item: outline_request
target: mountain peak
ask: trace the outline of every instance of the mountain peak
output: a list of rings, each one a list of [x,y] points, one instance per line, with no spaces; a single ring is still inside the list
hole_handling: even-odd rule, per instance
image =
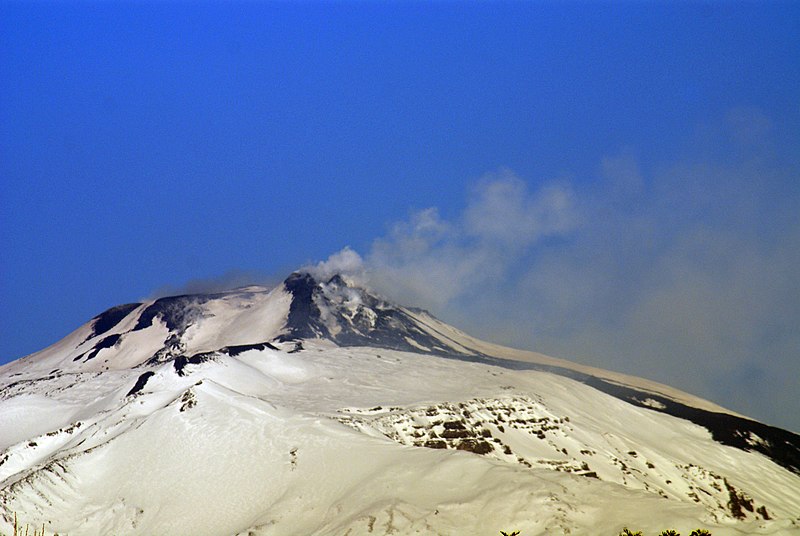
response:
[[[463,346],[434,326],[442,324],[426,312],[396,305],[340,273],[328,274],[323,278],[309,270],[300,270],[292,273],[275,288],[248,287],[210,294],[191,294],[163,297],[141,303],[133,303],[114,307],[98,315],[54,346],[24,358],[25,365],[38,369],[77,372],[90,372],[156,365],[180,359],[191,361],[197,356],[228,353],[224,349],[288,342],[299,343],[304,340],[323,339],[342,347],[362,346],[449,356],[472,356],[480,354]]]
[[[336,273],[321,283],[311,272],[298,271],[291,274],[284,282],[284,287],[292,296],[285,332],[279,337],[279,341],[290,341],[310,338],[326,338],[341,346],[369,346],[389,349],[452,355],[477,355],[455,343],[422,322],[420,317],[431,317],[420,310],[413,310],[392,303],[363,287],[350,282],[342,274]]]

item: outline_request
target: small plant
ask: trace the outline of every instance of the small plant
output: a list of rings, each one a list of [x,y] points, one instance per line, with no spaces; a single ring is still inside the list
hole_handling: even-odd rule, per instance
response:
[[[630,531],[626,526],[620,533],[619,536],[643,536],[643,533],[640,531],[634,532]],[[691,532],[690,536],[711,536],[711,534],[708,530],[704,529],[696,529]],[[666,529],[659,533],[659,536],[681,536],[680,533],[673,529]]]
[[[45,536],[45,527],[42,523],[41,531],[35,527],[31,527],[27,524],[25,524],[24,528],[19,524],[16,513],[15,511],[14,515],[13,528],[13,532],[12,536]],[[0,536],[5,536],[2,532]],[[58,536],[58,534],[53,535]]]

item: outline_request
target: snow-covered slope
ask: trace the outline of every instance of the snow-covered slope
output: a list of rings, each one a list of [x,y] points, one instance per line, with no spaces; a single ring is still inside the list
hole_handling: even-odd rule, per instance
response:
[[[275,288],[250,287],[213,295],[181,296],[116,307],[103,313],[55,345],[0,368],[0,532],[9,530],[14,511],[25,522],[75,536],[103,534],[182,535],[498,534],[500,530],[521,530],[524,536],[559,533],[615,534],[625,525],[647,530],[708,528],[715,534],[800,534],[800,438],[795,434],[746,419],[704,400],[655,383],[479,341],[421,311],[397,306],[337,276],[323,282],[302,271]]]

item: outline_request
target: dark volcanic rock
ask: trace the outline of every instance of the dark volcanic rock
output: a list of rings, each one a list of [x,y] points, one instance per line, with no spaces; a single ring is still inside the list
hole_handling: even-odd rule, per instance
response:
[[[126,396],[130,396],[142,390],[146,384],[149,379],[155,374],[152,370],[144,373],[139,376],[136,383],[132,389],[128,392]]]
[[[118,334],[114,334],[104,338],[99,341],[94,345],[93,349],[78,357],[77,359],[81,357],[86,356],[85,361],[93,359],[101,350],[106,348],[110,348],[116,345],[121,339],[122,335]]]
[[[267,349],[278,350],[278,348],[269,342],[263,342],[263,343],[240,345],[234,345],[225,347],[219,350],[220,353],[224,353],[230,356],[236,356],[242,353],[252,350],[258,350],[262,351]]]
[[[92,327],[92,334],[85,340],[88,340],[96,336],[106,333],[118,324],[129,314],[142,304],[140,303],[131,303],[113,307],[95,317]]]
[[[320,290],[318,283],[310,274],[297,272],[290,275],[284,282],[284,288],[293,295],[286,326],[288,332],[277,339],[282,342],[291,341],[306,338],[329,337],[330,333],[321,320],[321,313],[315,299]]]
[[[171,332],[181,334],[195,321],[203,316],[201,305],[213,299],[214,295],[186,295],[161,298],[155,301],[142,312],[133,331],[145,329],[151,326],[155,318],[160,318]]]
[[[377,297],[360,288],[352,287],[338,273],[322,284],[309,273],[298,272],[291,275],[283,284],[292,295],[286,333],[277,338],[280,342],[293,341],[306,338],[327,338],[342,346],[367,346],[440,355],[471,355],[446,343],[447,337],[438,338],[420,328],[419,323],[404,310]]]
[[[205,352],[193,355],[191,357],[181,356],[176,357],[173,362],[173,367],[179,376],[185,376],[185,371],[184,370],[187,365],[194,364],[199,364],[213,359],[220,354],[216,352]]]

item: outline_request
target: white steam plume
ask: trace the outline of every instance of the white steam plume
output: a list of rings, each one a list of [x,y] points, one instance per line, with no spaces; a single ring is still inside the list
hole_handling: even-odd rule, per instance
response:
[[[550,183],[534,189],[507,169],[485,177],[473,188],[459,217],[443,220],[435,206],[413,213],[408,220],[394,224],[362,258],[348,248],[321,265],[326,270],[339,265],[357,268],[376,290],[402,304],[422,307],[480,337],[661,381],[711,399],[734,410],[789,429],[800,430],[800,329],[800,186],[795,168],[772,149],[769,120],[753,110],[734,110],[716,129],[710,148],[698,147],[698,156],[649,163],[646,169],[629,149],[600,160],[596,177],[572,184]]]

